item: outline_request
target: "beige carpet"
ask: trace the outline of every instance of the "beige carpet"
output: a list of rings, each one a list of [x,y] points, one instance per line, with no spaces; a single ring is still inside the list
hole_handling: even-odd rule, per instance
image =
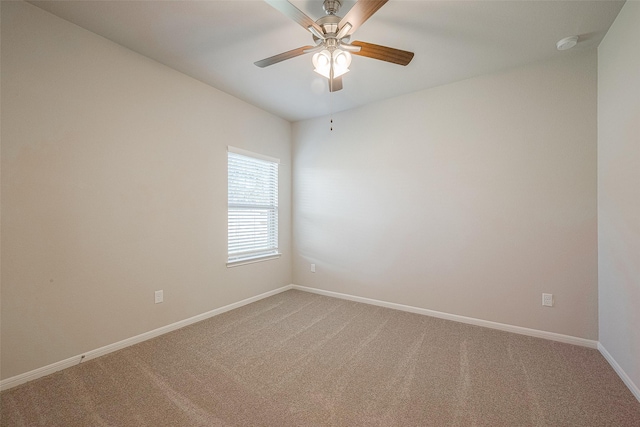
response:
[[[597,350],[589,349],[296,291],[289,291],[1,393],[1,426],[418,426],[640,426],[640,405]]]

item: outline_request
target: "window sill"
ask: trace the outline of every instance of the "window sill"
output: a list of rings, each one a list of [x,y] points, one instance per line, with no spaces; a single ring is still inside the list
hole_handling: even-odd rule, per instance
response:
[[[276,259],[280,257],[282,253],[276,253],[272,254],[246,258],[244,258],[232,261],[227,262],[226,265],[228,268],[235,267],[248,264],[260,262]]]

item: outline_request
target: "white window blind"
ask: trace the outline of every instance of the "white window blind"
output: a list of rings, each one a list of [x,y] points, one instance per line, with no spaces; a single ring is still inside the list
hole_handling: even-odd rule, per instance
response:
[[[229,146],[228,157],[228,264],[248,262],[278,255],[278,160]]]

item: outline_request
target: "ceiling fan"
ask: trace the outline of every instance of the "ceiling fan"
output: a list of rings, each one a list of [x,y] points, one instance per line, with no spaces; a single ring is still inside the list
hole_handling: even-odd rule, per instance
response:
[[[350,42],[351,35],[379,9],[389,0],[358,0],[344,17],[336,16],[342,4],[341,0],[324,0],[323,7],[327,15],[315,21],[286,0],[264,0],[270,5],[296,22],[312,34],[316,46],[305,46],[295,49],[255,62],[256,66],[263,68],[307,53],[313,53],[312,61],[316,72],[329,79],[329,92],[339,91],[343,88],[342,75],[348,72],[352,54],[371,58],[405,66],[409,64],[415,53],[383,46],[359,41]]]

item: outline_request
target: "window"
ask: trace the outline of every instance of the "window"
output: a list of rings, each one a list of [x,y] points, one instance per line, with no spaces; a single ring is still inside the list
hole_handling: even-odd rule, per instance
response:
[[[278,246],[278,170],[279,160],[233,147],[228,146],[228,259],[227,266],[241,265],[245,263],[265,260],[279,257]]]

